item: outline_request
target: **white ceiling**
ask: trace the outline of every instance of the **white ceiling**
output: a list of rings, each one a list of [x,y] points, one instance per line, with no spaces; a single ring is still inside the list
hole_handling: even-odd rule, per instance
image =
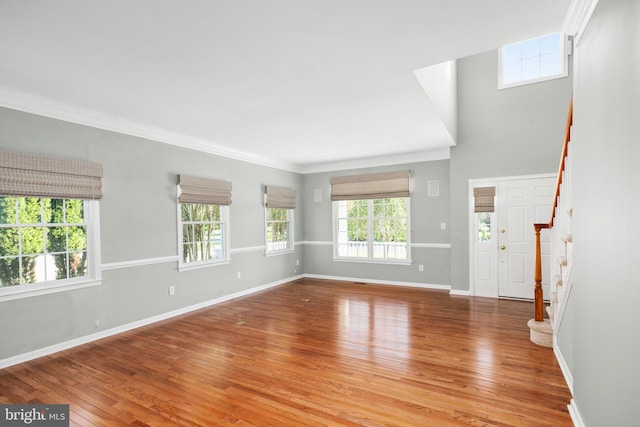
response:
[[[412,71],[561,29],[570,0],[162,0],[0,0],[0,105],[135,134],[293,171],[310,172],[347,165],[414,160],[445,152],[455,143]]]

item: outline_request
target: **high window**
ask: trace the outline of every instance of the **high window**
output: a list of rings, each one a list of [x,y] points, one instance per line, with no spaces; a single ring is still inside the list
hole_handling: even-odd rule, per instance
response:
[[[91,162],[44,157],[29,154],[0,152],[0,300],[20,298],[65,290],[99,283],[100,271],[98,201],[102,196],[102,165]]]
[[[505,88],[568,76],[568,60],[565,47],[565,36],[561,33],[551,34],[512,44],[502,47],[499,51],[499,88]]]
[[[231,182],[179,175],[178,204],[179,269],[184,270],[209,266],[228,262],[230,258],[229,253],[229,205],[231,201]]]
[[[334,236],[334,260],[354,260],[372,262],[411,263],[409,176],[409,170],[375,174],[337,177],[331,178],[333,206]]]
[[[273,255],[281,253],[288,253],[294,251],[293,229],[294,231],[294,213],[296,202],[295,190],[283,187],[265,186],[265,229],[266,255]]]

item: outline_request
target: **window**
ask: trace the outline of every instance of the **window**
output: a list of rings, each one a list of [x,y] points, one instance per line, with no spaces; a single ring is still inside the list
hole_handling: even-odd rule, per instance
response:
[[[477,232],[477,241],[483,243],[488,243],[492,241],[492,224],[494,220],[496,186],[487,186],[485,187],[473,187],[473,207],[475,219],[475,228]]]
[[[293,251],[293,229],[294,212],[296,205],[296,193],[294,189],[269,185],[265,187],[265,229],[266,255],[272,255],[282,253],[288,253]]]
[[[40,156],[32,154],[0,151],[0,300],[8,300],[57,292],[75,288],[100,284],[99,201],[102,197],[102,164],[87,161]]]
[[[89,277],[93,267],[88,253],[89,245],[88,235],[91,229],[91,225],[87,218],[88,206],[91,202],[80,200],[21,197],[0,197],[0,284],[2,288],[58,281],[64,281]]]
[[[201,178],[197,178],[180,175],[178,189],[178,202],[179,270],[185,270],[229,262],[229,239],[228,235],[229,225],[229,205],[231,201],[231,182]]]
[[[561,33],[555,33],[502,47],[499,51],[499,88],[505,88],[568,76],[568,59],[565,53],[565,36]]]
[[[491,222],[492,218],[492,213],[490,212],[475,213],[476,219],[476,224],[478,235],[478,242],[491,242],[492,232]]]
[[[226,207],[215,205],[186,203],[181,205],[182,241],[182,252],[181,259],[183,264],[204,263],[226,260],[226,249],[224,244],[226,231],[224,220],[226,216]]]
[[[410,250],[409,197],[400,197],[398,198],[387,198],[334,201],[334,255],[336,259],[354,259],[368,261],[393,262],[406,263],[410,262]]]
[[[266,253],[271,254],[281,252],[289,252],[292,250],[293,218],[294,213],[293,209],[281,208],[266,208]]]

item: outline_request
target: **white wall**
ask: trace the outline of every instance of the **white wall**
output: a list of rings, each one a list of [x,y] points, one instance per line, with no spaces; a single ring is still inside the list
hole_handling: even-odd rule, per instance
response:
[[[560,348],[569,360],[574,380],[574,400],[586,427],[640,426],[640,310],[638,306],[640,302],[640,248],[637,234],[640,209],[640,32],[640,3],[636,0],[600,0],[593,16],[575,51],[574,123],[572,136],[573,200],[574,283],[569,300],[569,322],[563,323],[558,340]]]

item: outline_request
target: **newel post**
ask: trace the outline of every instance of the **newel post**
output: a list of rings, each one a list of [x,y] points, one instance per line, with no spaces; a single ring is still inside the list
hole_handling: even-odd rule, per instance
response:
[[[537,322],[542,322],[544,318],[543,291],[542,288],[542,269],[541,258],[540,233],[542,228],[549,228],[548,224],[534,224],[535,234],[535,268],[534,277],[535,281],[534,300],[534,320]]]

